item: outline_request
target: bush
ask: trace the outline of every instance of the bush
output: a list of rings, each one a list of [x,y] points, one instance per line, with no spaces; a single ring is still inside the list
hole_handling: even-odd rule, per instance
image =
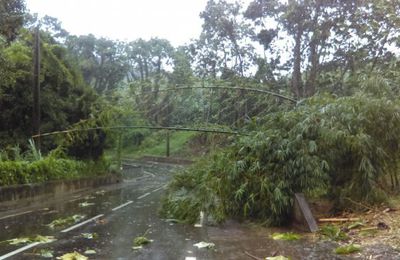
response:
[[[108,162],[102,158],[96,161],[79,161],[66,158],[62,158],[66,155],[56,150],[47,156],[36,160],[30,160],[25,159],[17,160],[8,160],[0,161],[0,186],[43,182],[52,180],[71,179],[99,175],[107,173],[110,166],[109,162]],[[31,156],[27,156],[28,159]]]
[[[366,95],[359,94],[354,96],[338,98],[328,97],[314,97],[304,101],[291,110],[274,113],[258,121],[263,123],[247,136],[240,137],[233,146],[205,160],[206,163],[196,165],[186,172],[185,181],[180,181],[182,174],[176,177],[170,186],[168,196],[164,204],[164,212],[171,213],[170,217],[178,218],[182,217],[180,208],[206,210],[212,215],[218,213],[217,218],[224,216],[261,219],[277,226],[286,223],[292,214],[294,192],[301,192],[311,196],[328,195],[335,199],[338,206],[343,206],[346,198],[367,203],[381,202],[390,187],[386,181],[390,178],[392,187],[398,185],[397,167],[399,159],[400,129],[400,108],[398,103],[383,97],[378,98]],[[211,204],[215,210],[209,210]]]

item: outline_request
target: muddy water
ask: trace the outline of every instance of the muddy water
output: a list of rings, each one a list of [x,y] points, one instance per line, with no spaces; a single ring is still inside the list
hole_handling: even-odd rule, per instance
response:
[[[333,250],[338,244],[334,242],[322,241],[316,236],[304,234],[302,239],[295,241],[276,241],[271,239],[270,235],[275,232],[285,232],[289,230],[264,228],[256,225],[239,223],[229,221],[222,226],[197,228],[190,225],[175,224],[159,218],[158,211],[163,190],[159,188],[166,184],[175,168],[160,164],[136,164],[129,165],[124,172],[125,183],[101,189],[93,190],[84,194],[69,197],[61,202],[47,202],[30,213],[0,220],[0,241],[19,237],[41,235],[52,235],[59,239],[55,242],[38,246],[11,258],[12,259],[44,259],[35,254],[44,249],[53,251],[54,257],[70,252],[76,251],[82,254],[89,249],[97,251],[95,255],[86,255],[93,259],[184,259],[189,256],[198,259],[251,259],[246,253],[262,258],[274,255],[282,255],[289,256],[293,259],[400,259],[398,253],[392,249],[381,245],[364,249],[362,253],[342,257],[334,254]],[[66,233],[59,232],[63,228],[51,229],[46,225],[55,219],[71,216],[76,214],[85,215],[87,220],[102,213],[104,216],[83,226]],[[144,235],[154,241],[140,250],[132,250],[133,238]],[[217,246],[212,250],[194,248],[193,244],[201,241],[213,242]],[[24,245],[12,246],[5,243],[0,243],[0,256]],[[130,201],[133,203],[115,211],[111,209]],[[82,233],[96,234],[96,238],[90,239],[83,237]],[[80,207],[79,203],[95,203],[86,207]]]

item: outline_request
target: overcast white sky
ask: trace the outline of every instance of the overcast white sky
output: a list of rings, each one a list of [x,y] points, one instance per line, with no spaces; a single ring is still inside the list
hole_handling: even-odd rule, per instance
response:
[[[38,13],[40,17],[47,15],[58,18],[62,22],[63,28],[72,34],[79,35],[92,33],[96,36],[129,41],[140,38],[149,39],[152,37],[156,37],[168,39],[175,46],[181,45],[198,37],[201,31],[202,22],[198,14],[205,9],[207,0],[26,0],[27,7],[31,13]],[[242,0],[247,4],[251,0]]]

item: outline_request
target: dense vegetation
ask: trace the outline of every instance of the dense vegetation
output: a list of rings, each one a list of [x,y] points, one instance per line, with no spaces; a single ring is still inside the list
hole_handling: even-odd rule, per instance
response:
[[[368,0],[358,1],[300,1],[254,0],[247,6],[228,0],[209,0],[200,15],[203,22],[202,31],[198,38],[183,46],[172,46],[168,40],[156,38],[124,42],[88,35],[74,36],[65,31],[57,19],[50,17],[39,18],[26,12],[23,0],[5,0],[0,3],[0,148],[3,154],[0,169],[3,184],[44,180],[74,175],[93,160],[104,160],[103,151],[117,149],[117,157],[121,157],[121,150],[162,153],[165,132],[156,132],[135,127],[150,125],[159,127],[172,126],[234,130],[243,133],[240,137],[227,137],[219,140],[219,150],[173,179],[162,211],[171,217],[194,222],[202,209],[219,221],[227,217],[256,218],[275,224],[285,223],[290,217],[294,192],[303,192],[310,196],[323,196],[334,199],[338,208],[348,205],[347,201],[380,202],[399,188],[398,166],[399,142],[399,64],[400,1]],[[23,154],[30,149],[27,140],[33,135],[32,112],[32,74],[34,30],[40,24],[41,52],[41,133],[66,130],[66,132],[41,137],[41,152],[46,155],[36,162],[12,155],[19,148]],[[172,136],[179,146],[196,135],[187,134]],[[50,163],[56,171],[47,170]],[[126,129],[109,127],[130,126]]]
[[[331,97],[314,97],[306,100],[291,110],[273,113],[262,122],[259,122],[256,130],[237,140],[228,148],[221,151],[177,175],[170,186],[170,191],[164,206],[164,213],[172,217],[193,222],[197,220],[200,211],[208,212],[215,220],[220,221],[229,216],[267,220],[270,224],[282,224],[289,220],[295,192],[302,192],[310,196],[325,196],[335,201],[338,207],[355,207],[350,201],[362,201],[368,203],[382,202],[390,192],[399,188],[398,180],[400,103],[385,97],[378,98],[365,94],[357,94],[350,97],[335,98]]]
[[[63,179],[71,179],[94,176],[108,173],[108,169],[110,168],[109,162],[105,160],[97,160],[96,162],[75,160],[68,158],[62,150],[56,149],[44,157],[31,139],[29,142],[29,149],[23,153],[19,147],[14,147],[8,151],[4,150],[0,153],[0,186],[32,183]]]

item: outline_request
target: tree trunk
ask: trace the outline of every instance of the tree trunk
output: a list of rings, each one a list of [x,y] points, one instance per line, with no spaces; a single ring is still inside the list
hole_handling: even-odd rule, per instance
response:
[[[144,75],[143,62],[141,58],[140,57],[139,64],[140,78],[143,83],[144,80]]]
[[[309,73],[309,76],[306,83],[304,93],[306,97],[309,97],[315,94],[315,86],[319,68],[319,56],[317,50],[318,46],[316,36],[313,35],[313,39],[311,40],[309,45],[310,51],[310,57],[309,57],[311,65]]]
[[[144,72],[145,78],[144,76],[145,80],[148,80],[149,73],[148,68],[148,63],[147,59],[144,59]]]
[[[298,25],[297,30],[295,36],[295,44],[293,54],[294,52],[294,61],[292,77],[292,91],[296,98],[298,98],[302,96],[302,91],[301,66],[301,40],[303,31],[300,25]]]
[[[309,61],[311,65],[309,73],[309,76],[306,83],[304,93],[306,97],[309,97],[315,94],[316,88],[316,81],[319,69],[319,58],[318,47],[320,42],[320,38],[318,20],[320,13],[320,7],[321,3],[320,1],[316,1],[316,6],[314,15],[313,20],[313,34],[311,39],[309,45],[310,52]]]

